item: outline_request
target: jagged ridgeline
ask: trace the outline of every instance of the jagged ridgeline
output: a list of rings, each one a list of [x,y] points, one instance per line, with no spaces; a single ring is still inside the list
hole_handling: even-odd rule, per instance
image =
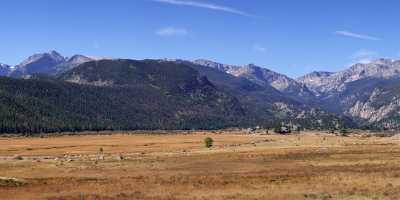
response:
[[[299,78],[298,81],[303,83],[314,92],[317,94],[316,98],[320,105],[324,110],[338,113],[349,117],[361,127],[369,129],[400,129],[400,60],[379,59],[366,64],[356,64],[345,70],[336,73],[326,72],[315,72]]]
[[[242,78],[235,77],[219,71],[183,62],[172,62],[156,60],[146,60],[140,61],[119,59],[86,62],[58,76],[33,76],[29,79],[0,78],[0,133],[27,133],[96,130],[172,129],[215,129],[229,127],[243,127],[259,125],[271,127],[282,121],[290,121],[296,123],[302,123],[309,127],[330,127],[343,122],[340,118],[314,109],[310,109],[300,103],[286,97],[272,87],[263,87]],[[310,120],[316,118],[323,120]]]

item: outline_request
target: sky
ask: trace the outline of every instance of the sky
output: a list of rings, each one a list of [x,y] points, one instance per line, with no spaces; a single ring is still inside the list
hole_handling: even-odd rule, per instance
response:
[[[333,1],[311,0],[149,0],[38,0],[31,1],[21,0],[2,0],[0,7],[0,62],[12,65],[17,64],[32,54],[55,50],[66,56],[76,54],[137,59],[153,58],[208,59],[223,63],[242,65],[252,63],[293,77],[297,77],[313,71],[340,71],[357,62],[367,62],[379,58],[400,58],[400,11],[400,0],[337,0]]]

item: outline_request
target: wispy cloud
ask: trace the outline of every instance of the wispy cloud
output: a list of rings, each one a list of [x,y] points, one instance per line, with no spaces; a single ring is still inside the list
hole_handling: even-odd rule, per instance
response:
[[[184,6],[188,6],[195,7],[212,10],[223,12],[231,13],[234,14],[249,17],[256,17],[256,16],[246,12],[230,7],[214,4],[196,1],[188,0],[154,0],[152,1],[163,3],[175,5]]]
[[[266,48],[257,44],[254,44],[256,45],[252,45],[254,46],[252,47],[254,51],[262,53],[264,53],[268,50]]]
[[[356,51],[350,58],[352,61],[351,65],[352,64],[360,63],[365,64],[369,63],[374,60],[375,60],[379,57],[379,53],[375,51],[372,50],[363,49]]]
[[[367,40],[373,40],[377,41],[378,40],[382,40],[379,38],[367,35],[361,34],[356,33],[344,30],[342,31],[336,31],[335,34],[341,36],[349,37],[358,39]]]
[[[186,29],[182,28],[168,27],[166,27],[156,31],[156,34],[163,37],[180,36],[184,36],[188,34],[188,31]]]

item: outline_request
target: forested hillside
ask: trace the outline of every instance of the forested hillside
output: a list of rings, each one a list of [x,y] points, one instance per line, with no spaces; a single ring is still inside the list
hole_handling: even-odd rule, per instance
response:
[[[153,73],[136,74],[136,77],[125,79],[119,76],[112,77],[116,84],[109,87],[103,87],[87,84],[85,85],[43,78],[26,80],[6,78],[0,78],[0,108],[1,132],[42,132],[117,129],[184,129],[197,128],[210,129],[223,127],[228,125],[233,126],[244,113],[236,99],[215,89],[213,85],[208,82],[206,78],[198,76],[197,72],[187,67],[179,67],[180,71],[172,71],[178,76],[168,76],[159,72],[166,65],[151,66],[151,62],[144,66],[136,66],[141,69],[153,69]],[[96,72],[101,73],[109,67],[116,71],[123,70],[119,74],[129,73],[135,71],[133,67],[136,62],[120,61],[125,67],[119,68],[104,62],[96,63]],[[84,70],[85,65],[70,73],[75,74],[80,70]],[[94,76],[103,76],[95,73],[89,73]],[[180,73],[186,76],[178,78]],[[112,76],[111,72],[105,76]],[[120,62],[115,60],[117,66]],[[127,66],[122,63],[127,62]],[[66,75],[61,78],[69,77]]]
[[[97,130],[171,129],[214,129],[230,127],[244,127],[259,126],[272,127],[281,122],[292,122],[308,128],[330,128],[347,123],[342,119],[317,109],[310,108],[292,99],[288,98],[272,87],[262,87],[243,78],[237,77],[212,69],[180,62],[170,62],[158,60],[103,60],[87,62],[57,77],[39,75],[26,79],[0,78],[0,133],[28,133]]]

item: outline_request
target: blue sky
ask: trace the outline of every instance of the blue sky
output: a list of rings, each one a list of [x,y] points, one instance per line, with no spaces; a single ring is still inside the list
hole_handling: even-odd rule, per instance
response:
[[[173,58],[192,59],[203,58],[230,64],[245,64],[252,63],[295,77],[316,70],[335,71],[343,69],[355,62],[363,62],[380,57],[393,58],[400,57],[399,0],[337,0],[333,1],[307,0],[298,1],[290,0],[130,0],[38,0],[31,1],[20,0],[2,0],[0,10],[0,63],[16,64],[33,53],[47,51],[54,49],[67,56],[77,53],[87,55],[141,59],[146,58]]]

